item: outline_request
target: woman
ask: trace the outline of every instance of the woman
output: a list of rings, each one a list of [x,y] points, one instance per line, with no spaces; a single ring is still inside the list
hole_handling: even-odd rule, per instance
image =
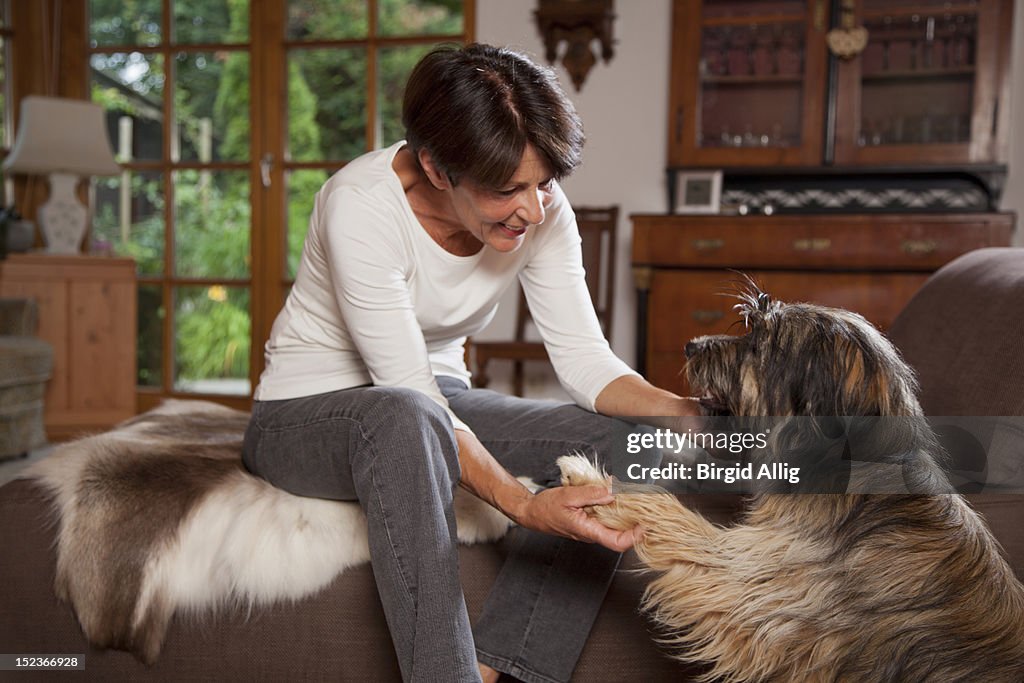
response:
[[[575,450],[600,458],[610,472],[625,479],[624,442],[633,425],[610,416],[695,414],[694,403],[651,386],[612,354],[602,335],[587,292],[574,216],[557,182],[579,165],[583,136],[579,119],[551,73],[514,52],[482,45],[434,50],[416,66],[407,85],[402,114],[408,140],[358,158],[328,180],[317,196],[296,281],[272,331],[244,450],[246,467],[275,485],[300,495],[359,501],[367,515],[372,565],[403,676],[407,680],[496,680],[500,670],[528,681],[568,680],[623,550],[632,546],[637,531],[615,532],[587,518],[582,507],[612,500],[605,487],[547,488],[533,495],[514,478],[524,474],[546,484],[557,484],[556,457]],[[560,406],[471,389],[463,358],[463,342],[490,322],[502,294],[518,277],[559,378],[577,404]],[[520,525],[511,535],[509,557],[472,632],[459,584],[452,498],[457,483],[503,512]],[[660,455],[649,451],[631,460],[650,467]]]

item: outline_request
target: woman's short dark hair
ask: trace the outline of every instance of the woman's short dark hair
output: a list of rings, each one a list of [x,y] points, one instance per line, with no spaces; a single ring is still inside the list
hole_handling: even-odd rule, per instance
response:
[[[425,55],[415,67],[406,85],[402,115],[407,141],[414,153],[425,148],[439,168],[456,184],[464,177],[485,187],[498,188],[511,178],[519,164],[527,144],[531,144],[546,162],[555,179],[567,176],[579,165],[584,138],[581,122],[572,104],[559,86],[552,70],[538,65],[525,56],[512,50],[481,44],[442,46]]]

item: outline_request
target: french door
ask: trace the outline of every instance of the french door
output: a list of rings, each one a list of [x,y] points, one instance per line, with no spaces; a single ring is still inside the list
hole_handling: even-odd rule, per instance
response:
[[[400,115],[402,88],[413,63],[438,43],[471,41],[475,0],[88,0],[88,74],[92,98],[107,109],[109,131],[124,171],[117,177],[97,180],[92,249],[134,256],[139,280],[138,361],[139,407],[145,409],[167,396],[203,396],[242,406],[247,403],[263,366],[262,347],[294,277],[315,192],[331,173],[363,152],[391,144],[403,136]]]

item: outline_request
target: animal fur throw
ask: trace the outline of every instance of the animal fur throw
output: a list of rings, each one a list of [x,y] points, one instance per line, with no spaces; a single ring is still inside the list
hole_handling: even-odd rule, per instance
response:
[[[53,495],[59,529],[55,589],[58,597],[70,603],[88,640],[95,646],[128,650],[149,664],[158,658],[170,619],[177,611],[200,612],[228,604],[262,605],[281,600],[298,600],[327,586],[342,570],[369,560],[365,518],[358,504],[293,496],[246,472],[241,461],[241,444],[249,414],[204,401],[168,401],[158,408],[119,425],[114,430],[59,446],[50,456],[31,468],[25,476],[40,482]],[[512,523],[492,508],[460,490],[455,499],[459,541],[466,544],[501,538]]]

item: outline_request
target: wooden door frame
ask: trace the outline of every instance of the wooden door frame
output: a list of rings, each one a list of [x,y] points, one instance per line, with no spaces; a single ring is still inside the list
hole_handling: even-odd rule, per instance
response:
[[[263,349],[274,321],[283,304],[282,285],[287,275],[285,271],[287,228],[285,178],[283,163],[285,152],[284,131],[287,121],[287,67],[283,48],[287,0],[264,0],[262,11],[258,13],[251,8],[253,39],[259,41],[262,49],[254,50],[251,99],[253,128],[259,133],[253,136],[252,172],[253,176],[252,196],[254,216],[260,215],[260,230],[253,233],[252,267],[253,287],[251,309],[250,381],[254,391],[264,368]],[[270,187],[263,186],[261,164],[267,154],[274,160],[269,172]],[[259,105],[263,103],[273,103],[272,107]]]

